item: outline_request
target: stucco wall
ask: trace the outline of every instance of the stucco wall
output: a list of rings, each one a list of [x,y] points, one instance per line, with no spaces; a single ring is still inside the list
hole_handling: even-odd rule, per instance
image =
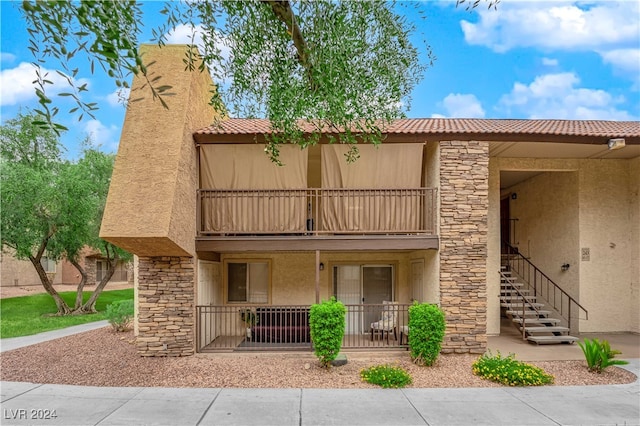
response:
[[[28,260],[19,260],[13,257],[8,249],[2,252],[0,259],[0,285],[8,287],[15,286],[42,286],[40,279],[32,263]],[[61,262],[56,263],[56,272],[53,276],[53,284],[62,284]]]
[[[425,258],[425,293],[434,298],[437,293],[434,267],[434,251],[412,252],[381,252],[359,253],[331,252],[321,252],[320,261],[325,265],[324,270],[320,271],[320,300],[326,300],[333,295],[332,271],[334,265],[345,264],[390,264],[394,266],[394,290],[396,300],[407,304],[411,298],[410,285],[410,260],[418,258]],[[288,252],[286,253],[275,253],[227,254],[222,256],[222,260],[235,259],[271,259],[271,304],[302,304],[307,305],[315,303],[315,252],[302,252],[298,253]]]
[[[579,331],[586,332],[638,331],[640,319],[637,312],[640,262],[638,187],[639,159],[621,160],[492,158],[492,167],[497,170],[524,171],[540,170],[542,174],[510,189],[517,194],[517,200],[511,200],[511,215],[518,218],[515,239],[522,253],[531,256],[531,261],[572,294],[589,312],[589,321],[580,321]],[[499,214],[499,198],[492,197],[491,215]],[[581,260],[581,248],[589,248],[589,260]],[[565,262],[571,265],[569,271],[563,273],[559,267]],[[492,245],[489,257],[499,250],[499,245]],[[499,240],[499,229],[490,237]],[[493,194],[499,190],[492,185]]]
[[[632,322],[638,322],[638,305],[631,306],[632,292],[632,272],[639,258],[631,259],[634,244],[632,241],[633,229],[630,199],[630,160],[607,160],[603,161],[592,161],[589,166],[580,167],[580,248],[588,248],[590,252],[590,260],[580,262],[580,301],[589,311],[589,321],[584,321],[581,325],[581,331],[626,331],[632,329]]]
[[[488,232],[487,247],[487,335],[500,335],[500,302],[499,298],[500,290],[500,277],[499,272],[501,261],[500,244],[500,177],[498,165],[494,158],[490,158],[489,165],[489,205],[487,221]]]
[[[183,61],[186,45],[174,45],[162,47],[145,45],[140,48],[147,63],[155,61],[148,69],[150,78],[161,77],[154,85],[172,85],[171,96],[164,97],[169,108],[164,108],[144,86],[148,84],[141,74],[134,78],[130,99],[141,99],[129,103],[116,159],[101,229],[101,237],[140,256],[175,256],[194,255],[196,227],[197,151],[192,137],[193,131],[211,124],[215,115],[208,103],[213,85],[208,72],[186,71]]]
[[[630,211],[630,225],[631,247],[630,251],[631,269],[631,294],[629,300],[631,311],[630,331],[640,334],[640,313],[637,308],[640,304],[640,157],[629,160],[629,165],[630,183],[629,187],[630,191],[629,197]]]
[[[574,172],[546,172],[511,188],[511,191],[517,195],[517,199],[510,199],[510,207],[511,217],[518,219],[515,223],[514,245],[518,248],[521,254],[528,258],[539,268],[573,297],[579,298],[578,284],[580,277],[579,256],[578,189],[578,174]],[[571,264],[569,271],[562,272],[560,266],[565,263]]]

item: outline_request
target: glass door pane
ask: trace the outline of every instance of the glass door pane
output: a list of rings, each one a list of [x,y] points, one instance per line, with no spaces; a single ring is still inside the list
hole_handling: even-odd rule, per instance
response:
[[[340,265],[334,267],[335,296],[337,300],[341,301],[344,305],[352,304],[357,305],[361,303],[361,290],[360,265]],[[356,312],[352,310],[347,312],[345,319],[345,334],[355,334],[361,332],[361,327],[360,312]]]
[[[366,265],[362,267],[363,287],[363,298],[365,304],[382,304],[383,301],[393,301],[393,269],[391,265],[380,265],[370,266]],[[381,318],[382,310],[379,311],[369,310],[363,319],[364,323],[364,329],[369,330],[371,322],[376,322]]]

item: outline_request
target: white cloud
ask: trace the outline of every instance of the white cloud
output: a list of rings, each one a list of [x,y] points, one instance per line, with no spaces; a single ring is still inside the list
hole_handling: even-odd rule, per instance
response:
[[[107,96],[106,99],[109,105],[113,107],[123,106],[123,101],[125,102],[129,99],[130,89],[126,88],[119,88]]]
[[[192,44],[196,45],[201,53],[203,52],[206,54],[213,53],[212,57],[219,54],[223,62],[227,62],[231,55],[231,50],[224,39],[216,32],[213,34],[215,43],[207,48],[204,43],[203,39],[207,39],[204,28],[200,25],[192,26],[183,24],[176,27],[173,32],[169,33],[166,40],[167,44]],[[230,77],[226,78],[221,81],[215,77],[212,72],[212,77],[220,85],[226,87],[230,84]],[[215,65],[209,64],[210,67]]]
[[[543,58],[542,59],[542,63],[544,66],[555,67],[559,65],[559,61],[556,59],[554,59],[545,57]]]
[[[86,122],[84,129],[91,139],[92,143],[95,147],[102,147],[108,151],[114,151],[117,149],[119,142],[119,135],[120,129],[116,126],[112,125],[108,127],[98,120],[90,120]]]
[[[36,76],[34,67],[30,63],[22,62],[16,68],[4,69],[0,72],[0,105],[15,105],[36,98],[32,81],[37,77]],[[54,72],[53,77],[58,76]]]
[[[17,57],[13,54],[5,52],[0,52],[0,61],[4,63],[4,62],[11,63],[15,61]]]
[[[0,71],[0,105],[4,106],[21,104],[36,99],[33,82],[36,78],[36,74],[34,66],[30,63],[22,62],[16,67]],[[66,79],[54,71],[41,68],[41,76],[47,75],[47,80],[53,81],[53,85],[48,85],[46,88],[48,95],[53,95],[68,89],[68,83]],[[75,82],[78,85],[88,82],[84,79],[80,79]]]
[[[182,24],[176,27],[173,32],[169,33],[167,36],[166,44],[194,44],[200,47],[202,46],[202,27],[198,25],[194,27],[187,25]]]
[[[626,49],[618,49],[604,52],[601,54],[605,62],[610,63],[617,68],[630,73],[640,78],[640,48],[630,48]]]
[[[605,1],[588,3],[575,1],[533,2],[517,2],[501,2],[497,10],[478,10],[480,18],[476,24],[463,20],[461,26],[468,44],[486,46],[497,52],[505,52],[516,47],[531,47],[549,50],[573,51],[577,50],[598,52],[603,59],[615,67],[626,66],[626,62],[621,62],[610,59],[618,49],[638,49],[640,30],[640,1]]]
[[[529,118],[582,119],[615,120],[633,120],[632,116],[626,111],[618,109],[617,105],[624,101],[623,97],[615,97],[603,90],[582,88],[578,87],[580,80],[574,73],[558,73],[538,76],[529,85],[519,82],[515,83],[511,92],[503,96],[500,101],[500,105],[511,113]]]
[[[632,1],[621,2],[601,2],[591,8],[577,2],[502,2],[496,11],[479,10],[480,20],[477,24],[462,20],[461,24],[467,43],[487,46],[498,52],[503,52],[512,48],[528,46],[561,49],[580,48],[590,50],[595,48],[624,43],[637,43],[637,38],[640,31],[640,21],[637,16],[640,11],[638,2]]]
[[[485,118],[485,112],[479,100],[472,94],[457,94],[451,93],[445,97],[441,103],[447,113],[447,117],[460,118]],[[433,114],[432,118],[440,118],[435,116],[439,114]]]

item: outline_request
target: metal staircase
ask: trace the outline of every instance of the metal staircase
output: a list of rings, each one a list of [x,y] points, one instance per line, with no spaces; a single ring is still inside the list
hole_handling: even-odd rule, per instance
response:
[[[575,300],[544,274],[527,259],[520,255],[515,248],[509,246],[509,252],[503,258],[500,274],[501,278],[500,305],[504,313],[521,332],[523,339],[538,344],[548,344],[573,343],[580,339],[570,335],[571,329],[571,320],[579,318],[581,311],[586,315],[584,319],[588,319],[588,312]]]
[[[500,272],[501,278],[500,307],[504,309],[506,315],[522,333],[523,339],[539,344],[573,343],[579,339],[570,335],[570,328],[561,325],[561,320],[552,316],[553,311],[545,309],[546,304],[537,302],[537,297],[531,295],[531,291],[510,272],[503,266]]]

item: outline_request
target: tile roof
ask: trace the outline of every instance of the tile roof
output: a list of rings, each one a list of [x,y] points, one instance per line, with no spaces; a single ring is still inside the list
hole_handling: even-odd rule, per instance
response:
[[[445,135],[449,134],[464,135],[486,136],[497,135],[504,137],[508,135],[535,136],[569,136],[611,138],[630,138],[635,141],[640,138],[640,121],[567,120],[543,119],[534,120],[524,119],[474,119],[452,118],[419,118],[417,119],[399,119],[390,124],[385,130],[386,135]],[[196,140],[205,141],[209,139],[208,134],[216,140],[221,136],[236,135],[257,135],[273,133],[269,121],[265,119],[241,119],[234,118],[224,120],[217,124],[196,131],[194,135]],[[307,122],[302,122],[302,127],[307,133],[311,132],[315,129]]]

